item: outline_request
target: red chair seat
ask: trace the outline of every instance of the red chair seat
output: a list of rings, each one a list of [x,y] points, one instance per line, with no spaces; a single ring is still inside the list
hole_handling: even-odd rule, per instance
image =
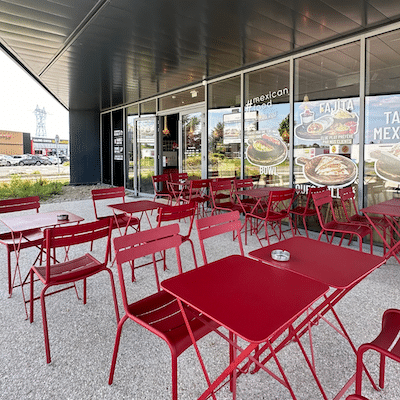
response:
[[[75,259],[61,263],[56,264],[52,266],[52,270],[51,277],[52,282],[65,282],[77,280],[87,277],[98,272],[103,268],[103,264],[97,260],[89,254],[85,254],[85,255]],[[36,274],[44,284],[46,280],[46,266],[38,267],[34,266],[33,268]]]
[[[127,308],[132,316],[136,317],[162,334],[168,339],[169,344],[174,347],[177,355],[181,354],[193,344],[187,330],[186,326],[178,305],[176,298],[164,291],[160,291],[133,304],[129,304]],[[199,319],[200,315],[193,310],[186,307],[185,308],[194,336],[197,341],[214,329],[218,327],[216,323],[203,316]]]

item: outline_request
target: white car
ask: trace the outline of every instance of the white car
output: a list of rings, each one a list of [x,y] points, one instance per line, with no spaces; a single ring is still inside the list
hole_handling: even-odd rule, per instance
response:
[[[52,164],[57,165],[57,164],[61,164],[61,159],[56,157],[57,156],[48,156],[48,157]]]
[[[0,165],[3,166],[8,166],[17,165],[19,161],[13,157],[9,155],[0,155]]]

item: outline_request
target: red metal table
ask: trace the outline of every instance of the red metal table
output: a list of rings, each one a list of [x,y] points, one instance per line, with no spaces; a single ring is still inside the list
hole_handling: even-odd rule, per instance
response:
[[[149,217],[147,213],[149,211],[156,210],[165,206],[166,204],[150,200],[141,200],[137,201],[129,202],[107,205],[112,209],[115,217],[117,211],[122,212],[129,215],[129,219],[126,225],[124,234],[126,234],[128,228],[133,214],[137,213],[141,213],[139,219],[141,220],[144,214],[145,214],[149,223],[150,227],[152,227]],[[117,218],[115,218],[120,234],[122,235],[121,227],[118,224]]]
[[[315,323],[325,315],[328,311],[332,312],[340,328],[336,327],[325,319],[334,329],[347,339],[355,353],[356,349],[343,325],[334,309],[335,305],[355,286],[363,279],[386,261],[384,257],[363,253],[358,251],[303,237],[297,236],[250,252],[249,256],[278,268],[290,271],[314,279],[331,287],[330,293],[326,295],[324,301],[314,308],[309,316],[309,320],[302,321],[296,328],[300,336],[307,332],[309,321]],[[271,251],[276,249],[287,250],[290,254],[290,261],[275,261],[271,256]],[[354,381],[354,375],[338,394],[335,399],[341,398]],[[288,339],[282,342],[283,347]],[[315,373],[315,366],[313,361],[313,368]]]
[[[256,260],[241,256],[235,255],[205,265],[202,267],[171,278],[162,282],[160,286],[178,299],[184,317],[182,302],[207,316],[229,331],[229,339],[220,333],[231,345],[231,363],[212,384],[209,378],[204,363],[193,336],[192,341],[196,351],[209,387],[199,399],[207,399],[210,395],[215,398],[215,389],[231,374],[231,388],[234,399],[236,395],[236,367],[249,356],[252,361],[257,362],[250,354],[261,343],[267,342],[280,371],[281,378],[261,364],[261,368],[287,387],[293,399],[296,398],[277,358],[275,351],[272,346],[273,339],[281,334],[288,328],[292,328],[292,323],[316,301],[328,291],[328,285],[316,281],[292,272],[266,265]],[[249,343],[243,350],[237,346],[236,335]],[[240,354],[235,354],[238,349]],[[190,327],[187,323],[188,328],[190,333]]]
[[[24,214],[17,216],[5,216],[0,218],[1,222],[10,229],[14,244],[14,250],[16,257],[16,263],[12,281],[12,289],[14,286],[16,275],[18,274],[21,287],[27,319],[28,317],[28,312],[26,306],[26,302],[23,288],[26,278],[22,282],[22,279],[19,264],[20,246],[21,242],[24,237],[24,232],[36,229],[40,229],[48,227],[58,226],[63,224],[78,223],[84,220],[84,218],[64,210],[59,210],[43,213],[29,214]],[[59,215],[67,215],[68,219],[61,220],[57,219]]]
[[[381,238],[384,244],[389,250],[385,254],[385,258],[389,258],[393,255],[399,263],[400,259],[398,253],[400,249],[400,241],[396,241],[394,237],[395,233],[400,238],[400,226],[399,222],[400,214],[400,199],[394,197],[393,199],[370,206],[364,208],[360,210],[366,216],[370,223],[374,228],[377,233]],[[391,244],[388,243],[385,237],[379,229],[374,223],[373,219],[370,214],[378,214],[383,215],[388,222],[391,228],[390,236],[391,238]]]
[[[267,200],[268,196],[271,191],[277,191],[290,189],[287,187],[275,186],[269,186],[267,187],[262,187],[246,189],[240,189],[235,192],[239,195],[242,195],[254,198],[254,199],[258,201],[256,203],[251,211],[253,213],[257,208],[258,207],[262,205],[262,200]]]

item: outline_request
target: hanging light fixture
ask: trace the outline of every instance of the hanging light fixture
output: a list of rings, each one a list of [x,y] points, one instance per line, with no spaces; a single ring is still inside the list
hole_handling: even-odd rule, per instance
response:
[[[162,131],[165,136],[171,135],[170,134],[170,132],[167,126],[167,116],[164,116],[164,127],[163,131]]]

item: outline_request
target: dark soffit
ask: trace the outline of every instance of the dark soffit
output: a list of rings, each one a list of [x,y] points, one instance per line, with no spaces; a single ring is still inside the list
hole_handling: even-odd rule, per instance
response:
[[[202,81],[242,67],[259,63],[298,50],[382,24],[397,20],[400,15],[397,1],[393,0],[288,0],[203,0],[199,1],[177,0],[9,0],[0,2],[0,45],[33,75],[67,107],[73,109],[103,109],[132,102]]]

